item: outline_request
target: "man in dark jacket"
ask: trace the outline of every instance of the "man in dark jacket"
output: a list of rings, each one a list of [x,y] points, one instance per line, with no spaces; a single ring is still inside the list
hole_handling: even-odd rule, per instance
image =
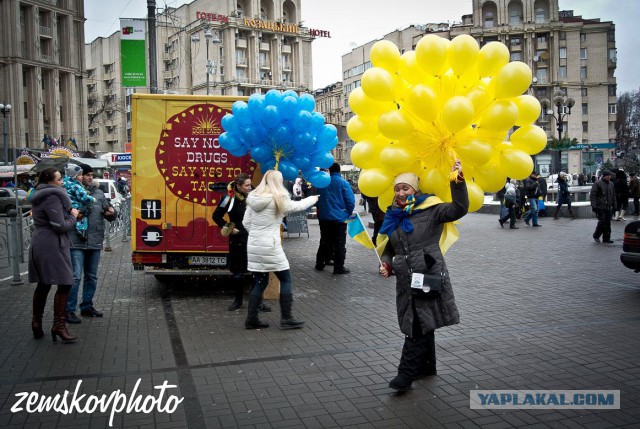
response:
[[[80,283],[84,273],[82,300],[80,304],[81,315],[85,317],[102,317],[103,313],[95,309],[93,305],[93,299],[97,285],[97,275],[100,256],[103,246],[105,231],[104,218],[110,222],[116,220],[116,212],[107,200],[102,190],[93,183],[93,169],[85,164],[81,164],[82,173],[79,177],[83,186],[87,189],[87,193],[95,199],[87,218],[87,239],[83,238],[75,234],[68,234],[71,241],[71,259],[73,267],[73,285],[67,303],[67,314],[66,319],[68,323],[82,323],[76,314],[78,302],[78,294]]]
[[[593,184],[590,193],[590,201],[593,212],[597,214],[598,222],[593,237],[596,242],[600,242],[601,234],[603,243],[613,243],[610,238],[611,234],[611,212],[612,208],[616,207],[616,198],[614,185],[611,181],[611,171],[603,170],[601,179]]]
[[[534,171],[524,182],[524,190],[526,194],[527,199],[530,205],[530,209],[527,213],[524,220],[528,226],[531,219],[533,227],[538,227],[542,226],[538,224],[538,197],[541,196],[540,186],[538,180],[540,176],[538,172]]]
[[[346,236],[347,226],[345,222],[355,208],[355,197],[349,183],[340,176],[340,164],[334,163],[329,169],[331,181],[328,187],[318,189],[320,197],[317,204],[320,229],[320,242],[316,257],[315,270],[322,271],[332,255],[334,262],[333,274],[346,274],[350,272],[344,265],[346,254]]]

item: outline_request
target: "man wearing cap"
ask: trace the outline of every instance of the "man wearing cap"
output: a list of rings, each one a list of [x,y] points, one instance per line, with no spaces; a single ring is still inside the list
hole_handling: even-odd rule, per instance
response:
[[[597,242],[600,242],[600,236],[602,236],[602,242],[607,243],[614,243],[611,240],[611,210],[616,207],[616,198],[614,185],[611,181],[611,177],[612,173],[608,170],[604,170],[601,175],[601,179],[595,182],[592,186],[590,193],[590,201],[593,212],[596,213],[598,220],[597,226],[593,235],[593,239]]]
[[[80,312],[83,317],[102,317],[103,313],[94,308],[93,301],[97,285],[97,274],[105,231],[104,218],[110,222],[116,220],[116,212],[97,185],[93,183],[93,169],[89,165],[81,164],[81,174],[79,178],[81,183],[86,189],[87,193],[93,197],[94,201],[87,216],[87,238],[83,239],[76,234],[69,234],[71,242],[71,258],[73,269],[73,285],[67,303],[67,314],[66,319],[68,323],[82,323],[76,314],[78,303],[78,295],[80,283],[84,273],[82,292],[82,300],[80,304]]]
[[[349,183],[340,176],[340,164],[334,163],[329,169],[331,180],[329,186],[319,189],[318,212],[320,231],[320,242],[316,257],[315,269],[319,271],[323,270],[326,264],[333,256],[334,264],[333,274],[346,274],[350,272],[344,265],[346,254],[346,240],[347,226],[345,222],[352,213],[355,207],[355,197]]]

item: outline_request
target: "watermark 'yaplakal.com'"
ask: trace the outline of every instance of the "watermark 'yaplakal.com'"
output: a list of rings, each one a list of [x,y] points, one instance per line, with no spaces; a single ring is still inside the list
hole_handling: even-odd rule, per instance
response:
[[[121,412],[130,413],[143,413],[148,414],[155,411],[172,414],[185,398],[172,395],[165,396],[165,390],[177,388],[177,385],[171,385],[165,380],[162,385],[153,386],[158,392],[158,396],[138,394],[138,390],[141,380],[139,377],[130,395],[118,389],[110,394],[94,395],[80,394],[82,380],[78,380],[73,395],[66,389],[63,394],[58,393],[52,396],[40,394],[36,392],[21,392],[14,394],[18,399],[11,408],[11,412],[15,413],[24,412],[30,413],[57,412],[65,415],[75,413],[85,413],[90,414],[95,412],[110,413],[109,426],[112,427],[114,415]]]
[[[470,409],[620,409],[620,390],[471,390],[470,395]]]

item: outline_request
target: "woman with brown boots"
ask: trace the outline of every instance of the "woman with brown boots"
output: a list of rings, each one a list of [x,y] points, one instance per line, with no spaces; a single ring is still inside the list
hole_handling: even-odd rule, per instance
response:
[[[70,242],[66,232],[74,230],[79,211],[71,207],[71,201],[62,185],[61,174],[54,168],[47,168],[40,173],[36,189],[30,198],[32,206],[32,215],[35,229],[32,235],[32,240],[29,255],[29,282],[38,284],[33,296],[33,310],[32,329],[34,338],[39,339],[43,337],[42,319],[48,295],[52,284],[58,284],[54,299],[54,310],[53,325],[51,329],[52,338],[55,343],[59,336],[63,342],[74,342],[77,338],[68,332],[66,325],[66,304],[73,281],[73,272],[70,253]]]

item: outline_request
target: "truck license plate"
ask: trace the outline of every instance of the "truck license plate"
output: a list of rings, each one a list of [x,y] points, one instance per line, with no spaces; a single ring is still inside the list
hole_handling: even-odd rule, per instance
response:
[[[188,264],[191,265],[219,266],[225,266],[227,261],[226,257],[222,256],[188,256]]]

